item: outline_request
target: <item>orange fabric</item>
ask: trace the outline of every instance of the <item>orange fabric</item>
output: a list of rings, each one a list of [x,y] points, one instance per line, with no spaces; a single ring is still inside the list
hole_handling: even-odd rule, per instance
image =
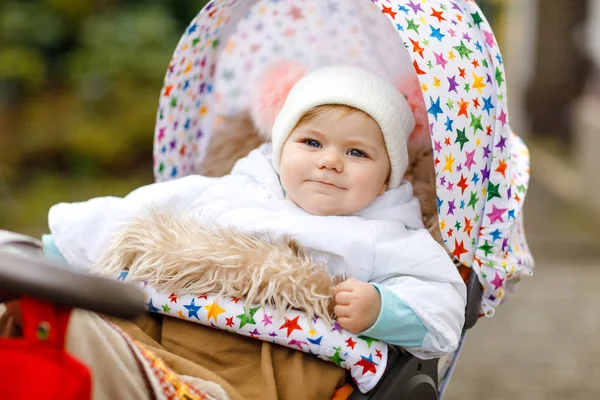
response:
[[[472,269],[472,268],[465,266],[461,264],[458,268],[459,273],[465,283],[468,283],[470,274]]]
[[[341,387],[335,391],[331,400],[345,400],[349,399],[354,390],[353,386],[349,384],[345,384],[345,385]]]

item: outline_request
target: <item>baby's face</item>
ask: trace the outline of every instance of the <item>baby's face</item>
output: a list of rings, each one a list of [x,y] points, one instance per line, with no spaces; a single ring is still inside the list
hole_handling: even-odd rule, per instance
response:
[[[283,146],[280,167],[280,174],[282,185],[287,194],[287,198],[309,213],[324,216],[353,214],[365,208],[378,196],[385,192],[390,171],[390,163],[382,134],[378,125],[371,117],[360,111],[345,111],[341,109],[333,108],[322,113],[296,127]]]

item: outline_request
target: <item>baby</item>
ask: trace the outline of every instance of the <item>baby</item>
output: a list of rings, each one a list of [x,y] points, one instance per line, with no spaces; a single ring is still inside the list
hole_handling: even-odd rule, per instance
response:
[[[56,247],[72,265],[89,267],[95,263],[108,240],[120,224],[140,215],[151,205],[160,209],[179,210],[194,217],[205,226],[225,226],[253,235],[266,235],[275,242],[289,235],[315,260],[323,262],[330,274],[350,277],[334,288],[336,318],[342,328],[403,347],[425,359],[453,351],[457,346],[463,324],[466,295],[465,285],[448,255],[423,227],[418,201],[414,198],[410,184],[402,179],[408,164],[406,142],[416,122],[407,101],[397,89],[378,76],[360,68],[337,66],[321,68],[285,82],[289,91],[266,84],[259,91],[259,101],[253,107],[258,125],[267,126],[265,112],[276,115],[271,128],[272,144],[265,144],[238,162],[229,175],[219,178],[192,176],[139,188],[124,198],[100,198],[81,203],[55,205],[49,213],[49,224]],[[278,92],[284,104],[275,106],[266,97]],[[269,79],[285,79],[277,74]]]

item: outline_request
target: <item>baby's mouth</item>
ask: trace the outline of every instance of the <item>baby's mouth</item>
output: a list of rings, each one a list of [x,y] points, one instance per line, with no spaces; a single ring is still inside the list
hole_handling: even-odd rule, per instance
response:
[[[310,182],[312,182],[320,184],[327,186],[333,187],[339,189],[345,190],[345,188],[339,186],[329,182],[318,180],[310,180]]]

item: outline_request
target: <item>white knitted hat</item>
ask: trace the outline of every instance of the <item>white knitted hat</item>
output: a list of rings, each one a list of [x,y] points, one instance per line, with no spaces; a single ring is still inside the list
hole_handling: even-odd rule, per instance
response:
[[[306,112],[318,106],[332,104],[347,105],[360,110],[371,116],[378,124],[382,132],[391,164],[391,174],[388,189],[399,187],[408,164],[407,141],[415,125],[415,121],[410,107],[404,96],[393,86],[375,74],[359,68],[347,66],[333,66],[317,69],[302,77],[291,89],[280,112],[275,119],[272,130],[273,156],[274,169],[279,173],[282,148],[289,135]]]

